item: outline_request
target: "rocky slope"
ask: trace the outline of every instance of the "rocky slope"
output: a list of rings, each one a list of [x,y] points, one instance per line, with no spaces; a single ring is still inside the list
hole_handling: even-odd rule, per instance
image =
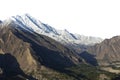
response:
[[[116,65],[117,67],[117,63],[119,66],[120,60],[120,36],[116,36],[110,39],[106,39],[102,42],[99,44],[94,45],[96,46],[90,47],[89,46],[88,52],[94,55],[95,57],[98,61],[100,65]]]
[[[28,76],[25,74],[30,74],[40,80],[41,76],[42,73],[39,73],[42,69],[48,71],[50,67],[50,69],[60,71],[64,70],[64,68],[68,67],[81,63],[82,61],[80,57],[72,51],[66,47],[54,40],[46,36],[35,33],[37,32],[32,31],[28,31],[22,28],[23,26],[17,24],[13,21],[11,20],[7,20],[0,24],[0,54],[1,54],[6,57],[1,57],[3,58],[3,61],[7,59],[8,61],[4,63],[2,62],[0,62],[0,67],[3,71],[2,75],[4,75],[4,73],[6,73],[5,76],[8,76],[21,75],[26,78],[32,78]],[[11,65],[9,69],[5,66],[1,67],[4,64]],[[11,75],[8,73],[13,73],[14,71],[16,74]],[[13,56],[11,58],[6,56],[7,55]],[[4,69],[6,70],[7,68],[7,72],[4,71]],[[53,72],[55,71],[51,71]],[[32,80],[34,80],[33,78]],[[47,69],[48,67],[48,70]],[[7,74],[9,75],[6,75]]]

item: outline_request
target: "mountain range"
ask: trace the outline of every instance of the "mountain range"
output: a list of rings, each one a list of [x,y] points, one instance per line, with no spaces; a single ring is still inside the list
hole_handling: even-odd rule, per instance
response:
[[[15,21],[18,25],[23,26],[25,26],[21,28],[28,30],[26,31],[36,32],[36,33],[45,35],[52,38],[52,39],[56,39],[54,40],[61,42],[59,43],[68,44],[73,44],[88,45],[94,45],[95,43],[99,43],[103,40],[102,39],[97,37],[85,36],[77,34],[70,33],[70,32],[65,29],[66,30],[58,30],[46,24],[45,24],[38,20],[28,14],[24,14],[26,15],[18,16],[20,15],[15,16],[14,15],[11,19]]]
[[[119,68],[120,56],[120,36],[116,36],[110,39],[106,39],[104,40],[100,38],[97,37],[85,36],[77,34],[70,33],[69,31],[65,30],[58,30],[46,24],[45,24],[38,20],[28,14],[26,14],[21,16],[19,15],[10,17],[10,18],[4,21],[0,21],[0,80],[27,80],[25,79],[32,80],[106,80],[104,79],[112,80],[113,76],[117,75],[115,74],[110,73],[110,71],[104,72],[101,66]],[[117,80],[119,77],[117,79],[113,79],[113,80]],[[102,79],[101,77],[102,74]]]
[[[64,69],[64,68],[76,65],[76,64],[80,64],[82,61],[82,59],[76,54],[71,50],[65,46],[54,40],[44,35],[36,33],[35,31],[30,30],[25,26],[19,24],[15,21],[11,19],[7,19],[9,20],[6,20],[0,24],[0,53],[4,55],[9,55],[14,57],[9,58],[8,61],[8,63],[4,63],[4,59],[1,65],[1,66],[4,65],[6,66],[1,67],[3,73],[1,74],[7,76],[4,78],[11,76],[17,75],[21,75],[21,76],[26,78],[31,79],[31,78],[25,76],[25,74],[35,74],[31,76],[33,76],[37,78],[37,79],[41,79],[41,77],[42,73],[39,73],[42,70],[46,70],[45,66],[46,67],[54,70],[61,71]],[[16,74],[8,74],[10,73],[14,73]],[[17,60],[15,60],[11,59],[13,58]],[[5,68],[8,66],[10,68]],[[16,65],[18,66],[16,69]],[[11,62],[9,63],[9,60]],[[37,72],[38,70],[39,72]],[[17,73],[15,73],[16,71]],[[50,73],[49,75],[51,75]],[[26,73],[23,73],[24,72]]]

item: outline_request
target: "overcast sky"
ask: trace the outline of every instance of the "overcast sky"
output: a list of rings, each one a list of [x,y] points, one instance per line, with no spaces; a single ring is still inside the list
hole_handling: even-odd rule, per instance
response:
[[[77,33],[83,35],[89,36],[93,36],[105,38],[109,38],[113,36],[120,35],[120,0],[1,0],[0,3],[0,19],[2,19],[2,20],[10,16],[18,15],[22,15],[23,14],[28,13],[32,16],[38,19],[44,23],[46,23],[57,29],[66,29],[71,32],[73,33]]]

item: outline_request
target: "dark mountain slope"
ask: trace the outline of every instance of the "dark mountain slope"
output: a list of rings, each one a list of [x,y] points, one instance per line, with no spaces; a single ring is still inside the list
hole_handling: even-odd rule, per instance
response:
[[[16,32],[13,33],[19,38],[26,42],[28,42],[31,46],[33,52],[37,56],[38,62],[39,60],[42,65],[45,65],[49,67],[55,68],[60,67],[60,68],[63,67],[68,67],[79,63],[80,59],[77,55],[66,47],[57,42],[50,38],[45,36],[34,33],[35,34],[31,33],[33,34],[29,33],[27,33],[24,31],[19,30],[15,29]]]
[[[61,71],[65,70],[64,69],[64,68],[73,66],[82,62],[82,61],[79,56],[72,51],[66,47],[52,39],[48,37],[38,34],[34,32],[30,32],[23,29],[18,25],[13,22],[8,23],[10,24],[6,23],[8,24],[2,23],[4,24],[0,25],[0,53],[3,54],[9,53],[13,56],[15,57],[18,62],[19,66],[20,64],[20,69],[24,71],[22,72],[29,73],[33,73],[31,74],[38,77],[35,78],[41,79],[40,78],[40,74],[37,74],[37,72],[41,72],[41,67],[44,66],[54,70]],[[16,63],[14,63],[10,65],[14,65]],[[35,74],[33,74],[34,71]]]
[[[24,73],[21,69],[19,64],[14,56],[13,57],[10,53],[6,53],[4,54],[0,54],[0,67],[1,69],[0,80],[27,80],[25,79],[33,80],[37,80],[31,77],[33,76],[29,76]]]

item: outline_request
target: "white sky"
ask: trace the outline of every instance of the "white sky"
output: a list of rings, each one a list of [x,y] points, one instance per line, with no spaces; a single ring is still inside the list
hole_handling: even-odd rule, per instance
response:
[[[109,38],[113,36],[120,35],[120,0],[0,0],[0,19],[5,19],[5,18],[19,14],[20,15],[25,13],[29,13],[31,16],[35,17],[44,23],[46,23],[58,29],[66,29],[71,32],[73,33],[77,33],[82,35],[91,36],[95,36],[105,38]]]

